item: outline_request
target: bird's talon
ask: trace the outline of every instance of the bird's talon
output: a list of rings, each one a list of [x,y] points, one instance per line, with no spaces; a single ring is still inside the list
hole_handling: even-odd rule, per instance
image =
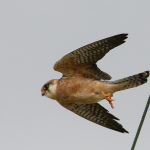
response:
[[[112,102],[111,102],[108,103],[110,104],[113,109],[114,107]]]
[[[115,101],[112,99],[111,98],[113,95],[109,93],[107,94],[106,94],[102,91],[101,91],[105,99],[108,101],[112,108],[114,108],[113,105],[112,101]]]

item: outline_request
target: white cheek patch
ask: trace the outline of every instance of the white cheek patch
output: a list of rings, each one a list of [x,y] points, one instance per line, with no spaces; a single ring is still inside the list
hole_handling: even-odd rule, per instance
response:
[[[57,82],[55,83],[54,81],[53,84],[50,84],[48,89],[45,94],[45,96],[51,99],[56,99],[57,93]]]
[[[54,85],[50,85],[49,88],[49,89],[54,96],[56,93],[57,84],[52,84]]]

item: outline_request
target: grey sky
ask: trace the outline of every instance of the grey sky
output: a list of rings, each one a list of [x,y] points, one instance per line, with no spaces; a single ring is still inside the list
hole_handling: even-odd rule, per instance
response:
[[[113,98],[117,100],[114,103],[115,109],[111,109],[110,105],[105,100],[100,103],[113,114],[120,119],[120,122],[130,134],[122,134],[105,128],[85,120],[60,106],[57,102],[42,96],[40,90],[42,85],[49,80],[55,78],[60,78],[61,74],[53,70],[54,63],[64,55],[78,48],[87,44],[116,34],[125,33],[130,33],[126,43],[110,51],[102,60],[98,62],[98,66],[103,70],[111,75],[113,80],[119,79],[125,77],[139,73],[150,69],[150,17],[149,0],[144,1],[140,0],[135,1],[131,0],[122,1],[118,0],[61,0],[12,0],[1,0],[0,9],[0,49],[1,53],[0,58],[1,77],[0,112],[0,150],[48,150],[85,150],[98,150],[103,149],[107,150],[114,149],[129,150],[131,146],[150,92],[150,81],[145,85],[132,89],[116,93]],[[136,146],[136,150],[148,150],[149,146],[150,132],[149,128],[150,122],[150,111],[148,111],[141,133]]]

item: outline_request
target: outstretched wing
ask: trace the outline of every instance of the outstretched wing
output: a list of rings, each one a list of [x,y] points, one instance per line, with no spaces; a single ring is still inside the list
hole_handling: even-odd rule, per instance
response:
[[[88,104],[74,104],[60,103],[61,105],[69,110],[86,119],[100,125],[110,129],[124,133],[124,132],[128,133],[129,132],[125,130],[121,124],[120,124],[116,121],[114,120],[120,120],[108,112],[108,110],[107,110],[98,103]]]
[[[96,62],[101,59],[112,49],[124,43],[126,41],[123,41],[127,38],[127,34],[120,34],[101,40],[95,42],[82,47],[66,55],[56,62],[54,66],[54,70],[61,72],[63,75],[72,77],[73,76],[80,75],[84,77],[93,78],[97,80],[101,80],[102,79],[107,80],[111,79],[111,76],[106,73],[102,71],[97,67]]]

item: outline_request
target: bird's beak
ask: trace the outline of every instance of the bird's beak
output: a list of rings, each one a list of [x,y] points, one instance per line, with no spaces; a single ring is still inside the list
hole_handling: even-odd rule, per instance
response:
[[[45,96],[45,91],[42,91],[41,95],[44,96]]]
[[[45,93],[44,92],[40,95],[45,96]]]

